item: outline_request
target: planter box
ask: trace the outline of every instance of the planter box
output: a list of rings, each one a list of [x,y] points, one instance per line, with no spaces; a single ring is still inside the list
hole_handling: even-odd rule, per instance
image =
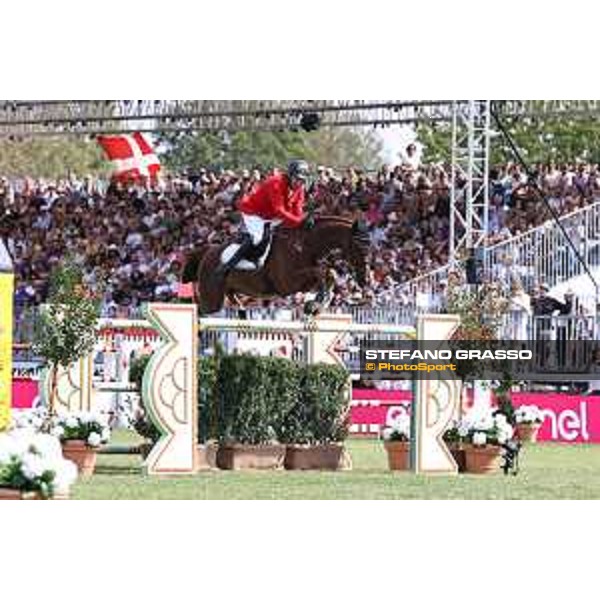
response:
[[[0,487],[0,500],[43,500],[43,499],[38,492],[23,492],[19,490],[8,488],[4,488]],[[69,498],[68,494],[58,494],[49,499],[54,500],[64,500]]]
[[[206,444],[197,444],[197,470],[200,471],[212,470],[217,468],[217,459],[218,445],[215,443],[210,443]]]
[[[343,444],[330,443],[332,444],[307,445],[297,444],[287,445],[284,464],[285,469],[292,470],[340,470],[346,468],[344,457],[344,448]]]
[[[284,461],[286,449],[285,445],[278,444],[264,445],[226,444],[220,444],[216,455],[218,468],[228,470],[253,469],[269,470],[282,468]]]
[[[522,423],[515,426],[516,434],[518,438],[521,442],[528,443],[537,443],[537,437],[542,424],[538,423],[532,423],[530,424]]]
[[[465,454],[466,472],[474,474],[487,474],[500,472],[502,459],[502,448],[498,446],[490,445],[483,446],[465,445]]]
[[[389,469],[394,471],[401,470],[410,470],[410,442],[390,441],[384,442],[384,446],[387,452],[388,462]]]
[[[96,449],[89,447],[84,441],[76,440],[62,442],[63,455],[65,459],[73,461],[77,466],[81,478],[85,479],[89,478],[93,475],[96,465],[97,453]]]

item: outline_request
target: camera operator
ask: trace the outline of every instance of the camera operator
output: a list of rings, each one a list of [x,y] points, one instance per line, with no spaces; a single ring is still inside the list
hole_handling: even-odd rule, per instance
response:
[[[561,319],[560,316],[571,315],[573,307],[573,294],[570,290],[564,295],[565,302],[561,302],[555,298],[549,295],[549,288],[548,284],[541,284],[532,300],[533,313],[535,320],[535,327],[538,355],[542,361],[541,366],[548,367],[550,357],[558,359],[558,364],[554,361],[554,367],[565,364],[566,341],[568,337],[568,324],[566,319]],[[556,349],[559,357],[552,356],[549,341],[557,341]]]

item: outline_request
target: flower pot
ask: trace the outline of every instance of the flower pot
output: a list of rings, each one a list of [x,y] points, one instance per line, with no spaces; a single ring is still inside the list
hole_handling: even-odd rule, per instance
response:
[[[84,441],[78,440],[70,440],[62,443],[63,453],[64,458],[72,461],[76,464],[81,478],[86,479],[92,476],[95,470],[97,455],[96,449],[88,446]]]
[[[210,443],[197,445],[197,470],[202,471],[216,469],[217,467],[217,459],[218,445],[213,442]]]
[[[465,458],[465,472],[475,474],[486,474],[500,472],[502,457],[502,447],[493,445],[477,446],[468,444],[464,446]]]
[[[466,468],[465,450],[462,444],[456,443],[447,443],[448,448],[451,454],[457,465],[459,473],[465,472]]]
[[[0,487],[0,500],[38,500],[42,497],[36,492],[26,492],[16,489],[8,488],[4,488]]]
[[[384,446],[387,452],[389,469],[394,471],[399,470],[409,470],[410,466],[410,442],[390,441],[385,441]]]
[[[292,470],[339,470],[344,468],[344,448],[343,444],[335,443],[312,445],[292,444],[287,446],[284,463],[285,469]]]
[[[533,443],[537,443],[537,438],[539,431],[541,427],[541,423],[520,423],[515,426],[516,431],[516,435],[521,442]]]
[[[218,448],[216,456],[218,468],[228,470],[253,469],[277,469],[282,467],[284,462],[286,446],[279,444],[251,445],[240,444],[220,444]]]
[[[0,500],[43,500],[42,496],[37,492],[25,492],[20,490],[0,487]],[[69,494],[55,494],[54,496],[48,499],[55,500],[63,500],[69,498]]]

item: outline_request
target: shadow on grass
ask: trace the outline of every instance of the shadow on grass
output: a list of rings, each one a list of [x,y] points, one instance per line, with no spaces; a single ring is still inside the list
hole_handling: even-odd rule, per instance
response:
[[[142,471],[141,467],[137,466],[121,465],[123,466],[113,465],[97,465],[93,474],[98,475],[135,475],[137,476],[142,475]]]

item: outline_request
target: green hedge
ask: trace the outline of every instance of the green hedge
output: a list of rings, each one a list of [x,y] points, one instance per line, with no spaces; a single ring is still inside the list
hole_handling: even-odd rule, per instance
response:
[[[304,366],[300,368],[300,397],[288,414],[285,423],[284,432],[281,441],[286,443],[307,444],[318,444],[344,441],[348,435],[349,430],[348,373],[343,367],[321,364]]]
[[[320,364],[301,366],[287,359],[244,355],[223,356],[219,354],[213,357],[204,357],[199,360],[198,377],[198,441],[203,443],[210,439],[256,445],[276,442],[310,444],[344,441],[349,430],[349,408],[347,398],[347,372],[343,367]],[[143,357],[131,363],[130,380],[140,388],[148,357]],[[144,417],[136,425],[136,430],[147,438],[156,439],[159,431]]]
[[[268,358],[249,355],[234,355],[223,357],[220,363],[217,380],[218,416],[218,441],[248,444],[265,444],[277,442],[281,437],[286,417],[297,401],[299,394],[299,368],[295,363],[283,358]]]

